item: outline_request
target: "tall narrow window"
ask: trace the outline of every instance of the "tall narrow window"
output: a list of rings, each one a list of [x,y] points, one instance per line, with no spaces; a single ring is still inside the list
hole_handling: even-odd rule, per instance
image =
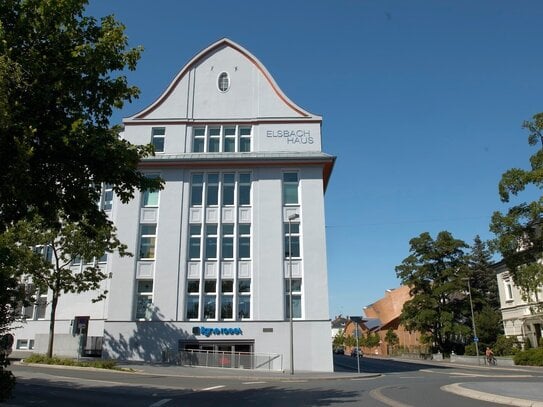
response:
[[[164,152],[165,131],[165,127],[153,127],[152,130],[152,144],[154,148],[155,153],[160,153]]]
[[[137,283],[137,289],[136,312],[136,319],[143,319],[150,320],[152,315],[153,288],[153,280],[138,280]]]
[[[159,190],[152,190],[148,189],[143,192],[142,206],[145,207],[157,207],[159,202]],[[148,178],[156,178],[159,176],[157,175],[149,175]]]
[[[205,259],[217,259],[217,224],[209,224],[205,226],[206,232]]]
[[[233,259],[234,255],[233,247],[234,235],[234,224],[223,224],[222,227],[221,251],[222,259]]]
[[[299,204],[298,197],[298,185],[299,181],[297,172],[284,172],[283,175],[283,202],[285,205],[294,204]]]
[[[284,248],[285,258],[289,258],[291,254],[292,257],[299,258],[300,256],[300,224],[290,222],[290,234],[289,231],[289,223],[284,223],[284,232],[285,236],[284,243]],[[288,251],[292,249],[292,252]]]
[[[224,134],[224,152],[235,152],[236,146],[236,127],[234,126],[228,126],[223,128]]]
[[[45,319],[46,314],[47,300],[47,294],[40,293],[36,301],[36,308],[35,315],[36,319]]]
[[[220,150],[221,132],[221,128],[219,127],[211,127],[207,130],[209,131],[208,143],[208,152],[219,152]]]
[[[139,259],[155,259],[156,231],[156,224],[142,224],[140,228],[140,232],[141,234],[140,238],[140,242]]]
[[[218,200],[219,178],[219,174],[215,173],[211,173],[207,175],[207,193],[206,204],[209,205],[214,206],[218,205]]]
[[[221,319],[233,319],[233,280],[221,280]]]
[[[251,279],[239,279],[238,282],[238,307],[237,311],[239,319],[247,319],[251,317]]]
[[[235,188],[235,173],[223,173],[222,192],[222,204],[225,206],[234,204]]]
[[[189,227],[189,259],[200,259],[201,257],[200,249],[201,245],[201,224],[191,224]]]
[[[191,181],[191,206],[198,206],[202,205],[203,185],[203,174],[199,173],[194,173],[196,174],[192,174]]]
[[[241,152],[250,152],[251,150],[251,127],[240,127],[239,150]]]
[[[251,175],[246,173],[240,173],[239,176],[239,205],[251,205]]]
[[[193,129],[193,147],[192,151],[195,152],[204,152],[205,142],[205,127],[197,127]]]
[[[216,280],[205,280],[204,285],[204,319],[216,319]]]
[[[187,296],[186,319],[196,319],[199,317],[200,281],[198,280],[187,280]]]
[[[240,259],[249,259],[251,256],[251,252],[250,248],[251,244],[251,224],[240,224],[238,228],[239,232],[238,243],[238,255]]]
[[[301,318],[301,310],[302,280],[300,279],[292,279],[292,312],[293,318]],[[285,302],[286,318],[289,319],[290,317],[290,283],[289,279],[285,279]]]
[[[102,192],[102,209],[105,211],[109,211],[112,209],[113,197],[113,185],[109,184],[104,184]]]

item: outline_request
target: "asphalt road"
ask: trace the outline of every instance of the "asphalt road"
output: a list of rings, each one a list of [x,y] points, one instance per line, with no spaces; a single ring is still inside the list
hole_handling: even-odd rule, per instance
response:
[[[75,370],[71,369],[14,365],[12,369],[19,380],[14,397],[6,406],[91,406],[95,407],[122,406],[170,407],[177,406],[256,406],[260,407],[275,406],[356,406],[381,407],[387,405],[392,407],[427,406],[450,407],[454,406],[469,407],[493,406],[497,404],[480,401],[443,391],[441,387],[448,384],[463,382],[477,383],[502,382],[504,386],[513,386],[517,383],[531,383],[535,386],[541,386],[543,370],[510,370],[474,367],[446,367],[434,364],[416,364],[390,360],[361,358],[361,371],[369,373],[379,372],[383,374],[374,378],[351,378],[339,380],[281,380],[222,377],[181,377],[146,374],[121,373],[99,370]],[[350,371],[356,370],[356,359],[340,355],[335,357],[337,370]]]

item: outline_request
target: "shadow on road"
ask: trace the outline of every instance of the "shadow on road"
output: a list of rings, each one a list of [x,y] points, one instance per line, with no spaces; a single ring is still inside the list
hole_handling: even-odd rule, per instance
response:
[[[418,361],[406,362],[390,359],[367,357],[365,356],[360,359],[360,373],[388,373],[409,372],[432,368],[433,369],[450,369],[450,367],[441,365],[434,363],[425,363],[422,361]],[[350,372],[357,371],[357,358],[343,355],[334,355],[334,372]]]

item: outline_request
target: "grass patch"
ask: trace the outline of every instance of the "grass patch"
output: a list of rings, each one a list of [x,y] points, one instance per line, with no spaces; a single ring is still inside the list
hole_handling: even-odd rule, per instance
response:
[[[116,361],[112,360],[103,360],[81,361],[69,358],[63,358],[54,356],[50,358],[44,355],[38,354],[34,354],[24,359],[24,363],[30,363],[67,366],[88,367],[104,369],[117,370],[124,370],[116,366]]]

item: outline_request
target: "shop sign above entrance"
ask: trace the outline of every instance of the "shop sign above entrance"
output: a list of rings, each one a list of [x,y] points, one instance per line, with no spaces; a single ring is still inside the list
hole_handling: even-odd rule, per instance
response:
[[[240,327],[229,328],[207,327],[202,326],[198,327],[193,327],[192,332],[195,335],[202,335],[208,337],[212,335],[218,336],[223,335],[242,335],[243,333]]]

